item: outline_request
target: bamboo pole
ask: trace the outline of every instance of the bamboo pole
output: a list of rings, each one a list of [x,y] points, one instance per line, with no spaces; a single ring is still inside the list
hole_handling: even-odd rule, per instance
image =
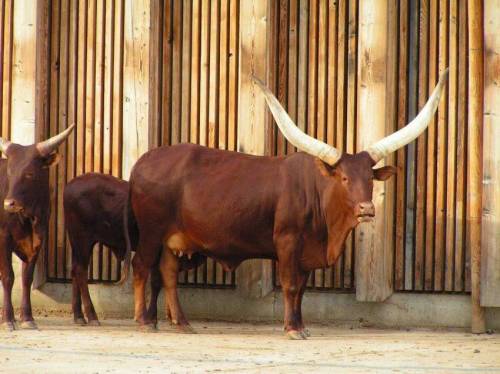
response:
[[[483,7],[482,0],[470,0],[468,4],[469,60],[469,112],[468,145],[469,152],[468,169],[470,214],[469,220],[470,228],[471,268],[471,298],[472,314],[471,329],[473,333],[485,333],[485,323],[484,310],[480,305],[480,269],[481,247],[481,215],[482,193],[482,137],[483,115]]]

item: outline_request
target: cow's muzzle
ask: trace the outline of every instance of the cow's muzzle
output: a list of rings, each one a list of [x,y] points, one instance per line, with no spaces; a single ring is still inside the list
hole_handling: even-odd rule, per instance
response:
[[[23,209],[23,207],[14,199],[5,199],[4,202],[4,210],[10,213],[18,213],[22,211]]]
[[[375,210],[374,206],[372,202],[363,202],[358,204],[355,211],[356,216],[359,223],[364,222],[372,222],[375,215]]]

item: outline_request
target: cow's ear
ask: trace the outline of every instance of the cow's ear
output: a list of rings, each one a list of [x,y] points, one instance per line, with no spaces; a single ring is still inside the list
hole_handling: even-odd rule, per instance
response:
[[[52,153],[45,157],[44,157],[43,161],[44,160],[45,167],[49,167],[55,165],[59,162],[60,158],[60,156],[58,152],[52,152]]]
[[[397,168],[393,166],[384,166],[384,167],[373,169],[374,177],[375,179],[380,181],[384,181],[388,179],[397,172]]]

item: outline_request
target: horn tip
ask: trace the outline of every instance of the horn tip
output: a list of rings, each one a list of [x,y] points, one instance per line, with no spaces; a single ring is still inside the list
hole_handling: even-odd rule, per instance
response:
[[[254,75],[252,75],[252,78],[255,83],[262,89],[266,88],[265,87],[264,83],[259,78]]]
[[[448,78],[449,74],[449,67],[447,67],[443,72],[441,75],[440,79],[440,83],[444,83]]]

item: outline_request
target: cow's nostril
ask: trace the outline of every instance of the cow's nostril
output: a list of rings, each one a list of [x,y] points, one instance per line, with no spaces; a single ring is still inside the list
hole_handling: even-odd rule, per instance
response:
[[[21,208],[14,199],[5,199],[4,202],[4,209],[9,212],[17,212],[21,210]]]

